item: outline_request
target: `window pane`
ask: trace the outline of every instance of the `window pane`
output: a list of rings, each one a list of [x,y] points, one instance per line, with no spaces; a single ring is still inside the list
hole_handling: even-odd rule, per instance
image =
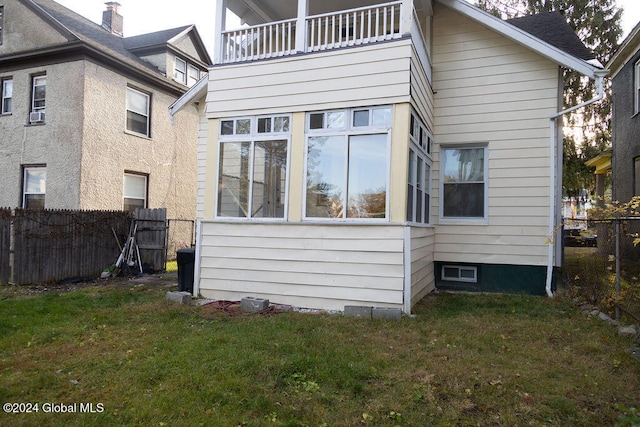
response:
[[[127,92],[127,109],[142,115],[148,115],[148,96],[139,92],[129,89]]]
[[[276,117],[274,123],[274,132],[289,132],[289,117]]]
[[[127,198],[146,199],[147,187],[147,181],[146,176],[138,175],[124,174],[124,197]]]
[[[444,217],[484,217],[484,183],[444,183],[444,190],[443,213]]]
[[[134,132],[144,135],[148,135],[147,122],[147,117],[136,113],[131,111],[127,111],[127,129]]]
[[[258,133],[267,133],[271,132],[271,118],[262,118],[258,119]]]
[[[250,134],[251,128],[251,120],[249,119],[241,119],[236,121],[236,134]]]
[[[275,218],[284,218],[284,208],[286,181],[287,145],[287,141],[265,141],[255,143],[254,152],[253,182],[252,195],[252,217]]]
[[[307,162],[307,180],[306,217],[342,218],[344,214],[343,208],[345,192],[345,180],[346,150],[345,137],[319,137],[309,138]]]
[[[387,159],[387,135],[383,134],[373,135],[350,136],[349,144],[348,214],[349,218],[385,218],[386,214]]]
[[[25,201],[24,208],[29,209],[44,209],[45,205],[45,194],[30,194],[25,196]]]
[[[359,111],[354,111],[353,116],[353,126],[357,127],[364,126],[368,126],[369,124],[369,110],[361,110]]]
[[[313,114],[309,114],[309,120],[310,121],[309,126],[310,129],[322,129],[324,126],[324,113],[317,113]]]
[[[220,159],[218,183],[218,215],[232,217],[248,217],[249,166],[250,152],[250,142],[228,142],[220,144]]]
[[[391,108],[377,108],[372,111],[372,121],[373,126],[391,126]]]
[[[338,112],[327,112],[327,128],[332,129],[345,129],[345,111],[340,111]]]
[[[12,80],[7,80],[3,81],[3,91],[2,96],[6,98],[11,98],[12,96]]]
[[[145,208],[145,200],[138,199],[134,199],[124,198],[123,210],[131,212],[136,212],[134,211],[138,208],[142,208],[141,209]]]
[[[42,168],[40,169],[29,169],[25,170],[25,193],[46,193],[46,169]]]
[[[233,135],[234,131],[234,121],[230,120],[228,121],[222,121],[221,128],[221,134],[224,135]]]
[[[471,149],[448,149],[444,150],[445,160],[444,182],[478,182],[484,180],[484,148],[473,148]]]

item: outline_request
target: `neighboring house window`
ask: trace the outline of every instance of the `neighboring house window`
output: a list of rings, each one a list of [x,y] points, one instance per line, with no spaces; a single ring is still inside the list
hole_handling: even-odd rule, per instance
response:
[[[144,174],[132,173],[125,173],[123,181],[123,210],[133,212],[138,208],[147,208],[148,181],[148,176]]]
[[[0,114],[7,114],[12,112],[12,92],[13,82],[11,78],[1,80],[1,85],[0,89],[1,93],[1,99]]]
[[[307,113],[306,183],[305,218],[372,218],[383,219],[387,218],[387,202],[389,145],[391,126],[391,106]]]
[[[430,223],[430,206],[431,168],[432,162],[430,154],[432,141],[431,134],[415,112],[412,112],[411,118],[408,181],[407,214],[407,221],[426,224]]]
[[[179,82],[183,84],[186,84],[187,67],[187,63],[183,60],[179,58],[175,57],[175,62],[174,79]]]
[[[44,209],[45,204],[46,184],[46,166],[25,166],[23,169],[23,188],[22,207],[28,209]]]
[[[635,91],[634,98],[635,96],[634,103],[634,114],[640,113],[640,60],[634,65],[634,93]]]
[[[487,165],[486,158],[487,146],[476,146],[474,147],[442,147],[441,154],[442,174],[441,178],[442,186],[442,206],[441,214],[443,219],[485,219],[487,202]]]
[[[188,71],[187,86],[192,87],[200,78],[200,70],[194,66],[190,65],[189,64]]]
[[[217,216],[222,217],[249,218],[285,218],[288,159],[288,148],[290,137],[290,115],[272,115],[241,118],[225,119],[220,121],[218,186],[217,201]]]
[[[149,113],[150,109],[150,95],[129,87],[127,89],[127,107],[126,130],[149,137],[150,133]]]
[[[4,21],[4,6],[0,6],[0,45],[4,44],[3,43],[3,39]]]
[[[45,121],[45,115],[46,89],[47,79],[46,75],[40,75],[32,77],[31,108],[29,118],[29,123],[41,123]]]

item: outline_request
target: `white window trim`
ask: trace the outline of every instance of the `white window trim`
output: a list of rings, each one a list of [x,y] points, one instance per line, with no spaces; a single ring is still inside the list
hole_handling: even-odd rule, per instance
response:
[[[391,144],[393,119],[391,119],[391,124],[387,126],[353,126],[353,111],[369,110],[381,108],[390,108],[393,116],[393,107],[389,105],[366,107],[360,107],[348,109],[312,111],[306,113],[305,126],[305,137],[303,177],[306,183],[307,171],[309,138],[316,136],[345,136],[345,151],[350,136],[382,134],[387,133],[386,162],[387,175],[386,177],[385,218],[347,218],[346,202],[343,217],[341,218],[307,217],[306,212],[307,197],[306,196],[307,186],[303,184],[302,193],[302,220],[309,223],[335,224],[336,223],[353,223],[357,222],[368,223],[390,223],[390,192]],[[341,128],[332,128],[310,129],[310,116],[313,114],[338,112],[342,111],[346,112],[346,117],[345,126]],[[345,164],[345,178],[348,183],[348,160]],[[372,122],[372,114],[369,114],[369,121]]]
[[[444,264],[441,267],[441,281],[453,282],[478,283],[478,270],[477,266],[454,265]],[[445,269],[454,269],[452,268],[458,269],[459,273],[462,270],[468,270],[473,271],[474,277],[472,278],[458,277],[457,278],[445,277]]]
[[[150,121],[151,107],[151,94],[134,88],[130,86],[126,87],[127,92],[130,91],[136,92],[146,97],[147,99],[147,105],[145,117],[146,117],[146,133],[140,133],[133,130],[128,129],[127,124],[127,112],[130,111],[139,114],[139,113],[129,109],[128,101],[129,100],[125,99],[125,127],[124,125],[125,133],[146,138],[151,138],[151,125]]]
[[[23,175],[22,202],[21,206],[24,208],[26,207],[26,203],[27,195],[39,195],[41,194],[45,196],[45,203],[46,205],[46,174],[45,176],[45,188],[44,192],[27,192],[27,175],[28,171],[35,170],[40,170],[40,171],[44,170],[45,175],[47,171],[47,167],[43,165],[44,166],[23,166]]]
[[[231,222],[257,222],[261,223],[268,222],[286,222],[288,219],[289,195],[290,191],[289,184],[290,180],[291,158],[291,148],[292,114],[279,114],[252,116],[244,116],[224,118],[219,120],[217,148],[217,158],[215,174],[214,211],[214,216],[215,220],[221,220]],[[277,140],[287,140],[287,155],[285,177],[284,212],[282,218],[262,217],[235,217],[220,215],[218,213],[220,161],[220,151],[222,143],[231,142],[248,142],[251,144],[250,155],[250,160],[248,175],[253,183],[254,155],[255,142],[268,141],[275,141]],[[257,133],[258,119],[271,117],[273,119],[277,117],[289,117],[289,132],[283,132]],[[235,134],[236,125],[236,121],[250,119],[251,121],[249,134]],[[234,135],[222,135],[222,121],[234,121]],[[253,192],[253,185],[249,185],[248,199],[250,203],[249,214],[252,210]]]
[[[122,205],[124,209],[126,199],[139,200],[144,200],[143,208],[147,209],[148,205],[149,189],[148,187],[149,183],[149,176],[146,174],[131,172],[125,172],[123,176],[123,203]],[[145,194],[144,198],[134,197],[127,197],[125,194],[125,181],[124,177],[129,176],[140,178],[144,178],[145,184]]]
[[[175,57],[174,70],[174,80],[182,84],[186,85],[187,81],[187,75],[188,69],[187,62],[179,57]],[[179,65],[183,67],[179,69]]]
[[[431,224],[433,191],[432,186],[433,158],[432,159],[433,141],[433,135],[413,108],[411,114],[412,119],[409,125],[413,124],[413,131],[409,132],[410,146],[410,151],[413,150],[416,160],[416,167],[418,163],[416,159],[421,158],[420,166],[423,170],[423,177],[425,172],[425,163],[429,168],[429,174],[427,182],[427,188],[423,191],[429,195],[428,212],[428,218],[420,223],[412,220],[407,222],[413,225],[424,226],[430,226]],[[419,136],[415,134],[418,133],[426,135],[427,141],[421,146],[419,143]],[[417,208],[414,197],[413,211],[412,218],[415,218],[415,212]],[[411,179],[417,184],[416,176]],[[413,189],[417,195],[417,187]],[[417,174],[417,170],[414,168],[414,174]],[[410,155],[408,160],[411,161]]]
[[[489,151],[488,143],[478,143],[476,144],[470,144],[440,145],[439,197],[439,224],[484,225],[488,225],[489,189]],[[445,168],[444,161],[443,152],[448,149],[473,149],[476,148],[484,148],[484,217],[445,217],[443,212],[444,208],[444,172]]]
[[[9,77],[8,78],[0,79],[0,86],[1,84],[0,91],[1,96],[0,103],[0,114],[11,114],[13,109],[13,107],[11,110],[7,111],[4,110],[5,100],[8,99],[13,99],[13,95],[9,97],[10,96],[6,96],[6,86],[7,82],[11,82],[11,83],[13,87],[13,79]]]
[[[35,107],[36,98],[35,97],[36,87],[40,86],[44,86],[46,91],[47,82],[46,81],[47,76],[44,74],[40,75],[34,75],[32,78],[32,82],[31,103],[30,112],[46,111],[46,92],[44,100],[45,106],[43,107]],[[46,79],[44,85],[36,85],[37,80],[42,79],[42,78]]]

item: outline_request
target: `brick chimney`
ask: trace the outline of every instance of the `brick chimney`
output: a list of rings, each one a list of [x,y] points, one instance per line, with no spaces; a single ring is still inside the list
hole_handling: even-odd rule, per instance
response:
[[[116,2],[106,2],[107,10],[103,12],[102,21],[102,27],[113,34],[123,37],[123,16],[118,13],[118,7],[122,5]]]

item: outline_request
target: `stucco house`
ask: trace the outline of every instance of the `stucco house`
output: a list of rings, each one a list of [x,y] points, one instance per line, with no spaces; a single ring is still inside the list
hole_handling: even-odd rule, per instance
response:
[[[635,196],[640,196],[640,24],[639,22],[622,43],[607,65],[611,69],[612,85],[612,148],[611,163],[613,183],[612,187],[613,199],[622,203],[628,202]],[[640,248],[633,246],[633,238],[627,237],[622,239],[621,251],[626,259],[640,259]],[[628,226],[628,235],[640,232],[640,221],[633,221]]]
[[[436,287],[486,291],[552,293],[555,267],[561,262],[554,234],[561,219],[561,120],[563,113],[561,68],[570,68],[596,81],[601,95],[605,72],[557,12],[505,22],[462,0],[340,1],[217,0],[216,43],[208,80],[196,86],[170,108],[173,114],[198,102],[206,104],[199,139],[198,233],[194,293],[218,299],[235,299],[251,296],[297,306],[341,310],[347,305],[399,308],[408,314],[416,302]],[[237,30],[225,30],[225,7],[249,25]]]
[[[203,76],[212,62],[195,27],[191,25],[133,37],[123,37],[123,18],[115,2],[108,2],[100,25],[51,0],[0,0],[0,93],[2,101],[0,118],[0,206],[57,209],[131,210],[137,207],[167,208],[168,218],[194,218],[196,203],[196,145],[199,111],[192,105],[171,118],[167,112],[168,106],[181,96]]]

